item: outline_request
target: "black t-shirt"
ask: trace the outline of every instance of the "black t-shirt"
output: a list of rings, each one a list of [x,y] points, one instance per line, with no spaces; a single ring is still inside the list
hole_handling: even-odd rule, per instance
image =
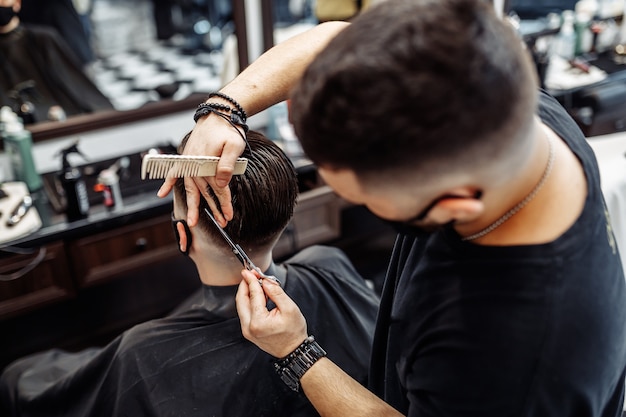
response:
[[[596,160],[582,133],[555,100],[542,93],[538,113],[541,119],[565,141],[582,162],[588,185],[588,193],[583,211],[573,226],[557,239],[547,244],[499,247],[478,245],[463,241],[453,229],[447,229],[419,242],[405,236],[398,236],[381,302],[370,372],[372,389],[389,403],[409,416],[474,416],[609,417],[621,416],[626,364],[626,291],[623,270],[602,196]]]
[[[273,358],[242,337],[234,300],[237,286],[205,287],[197,299],[201,304],[191,307],[185,306],[166,318],[150,321],[133,327],[102,349],[95,348],[76,353],[49,351],[24,358],[6,368],[0,379],[0,416],[88,417],[141,416],[221,416],[228,417],[266,416],[270,417],[291,416],[305,417],[318,415],[303,393],[291,391],[273,370]],[[344,254],[336,248],[316,246],[304,250],[279,267],[266,271],[278,276],[284,284],[284,289],[298,304],[306,318],[309,332],[314,335],[327,352],[329,357],[354,378],[365,384],[378,302],[376,294],[370,290]]]

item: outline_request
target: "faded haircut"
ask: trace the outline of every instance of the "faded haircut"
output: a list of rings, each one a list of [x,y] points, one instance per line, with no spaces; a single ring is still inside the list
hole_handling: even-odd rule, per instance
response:
[[[355,19],[351,25],[339,33],[313,61],[291,94],[291,119],[305,152],[318,166],[334,169],[350,169],[362,178],[396,170],[406,170],[425,175],[423,166],[434,176],[454,169],[469,169],[515,154],[516,147],[526,145],[536,105],[537,87],[535,70],[523,43],[509,24],[496,16],[491,5],[481,0],[392,0],[373,7]]]
[[[249,160],[245,174],[233,176],[229,184],[234,212],[234,216],[225,229],[232,239],[246,250],[261,249],[274,244],[292,217],[298,194],[297,174],[290,160],[279,146],[258,132],[250,130],[247,134],[248,145],[241,156]],[[202,197],[198,227],[218,244],[228,247],[224,239],[203,210],[209,206]],[[186,212],[187,208],[184,179],[177,179],[174,189],[174,198]],[[177,151],[182,154],[190,134],[189,132],[183,139]],[[216,204],[218,199],[213,195]]]

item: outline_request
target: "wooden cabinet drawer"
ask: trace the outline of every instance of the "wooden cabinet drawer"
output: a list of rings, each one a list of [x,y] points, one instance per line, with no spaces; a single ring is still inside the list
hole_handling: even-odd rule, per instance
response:
[[[67,263],[64,248],[61,242],[34,249],[32,254],[12,254],[3,251],[0,260],[0,318],[2,319],[60,300],[70,297],[74,294],[72,278]]]
[[[168,260],[175,256],[180,256],[175,241],[171,225],[170,214],[156,218],[95,235],[72,242],[69,246],[70,257],[79,286],[87,286],[113,279],[138,269],[157,264]]]

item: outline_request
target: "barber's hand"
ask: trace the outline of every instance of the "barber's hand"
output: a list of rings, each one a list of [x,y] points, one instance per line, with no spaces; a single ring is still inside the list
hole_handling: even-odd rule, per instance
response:
[[[217,167],[216,177],[203,177],[185,178],[186,199],[188,208],[187,219],[189,226],[196,226],[199,216],[199,208],[201,196],[205,198],[217,221],[223,226],[233,217],[233,212],[230,189],[228,186],[233,174],[236,160],[242,153],[245,148],[245,143],[236,129],[220,117],[210,114],[199,119],[192,131],[184,150],[184,155],[198,155],[217,156],[221,157]],[[175,177],[165,180],[158,192],[158,197],[165,197],[172,189],[176,181]],[[212,189],[219,201],[224,217],[217,208],[208,191],[208,186]]]
[[[280,286],[266,280],[262,280],[263,286],[259,283],[257,275],[250,271],[242,270],[243,279],[240,283],[236,298],[237,308],[244,337],[254,343],[264,351],[277,358],[285,357],[299,346],[308,335],[307,332],[306,321],[299,308]],[[270,298],[277,306],[269,312],[266,307],[266,297]]]

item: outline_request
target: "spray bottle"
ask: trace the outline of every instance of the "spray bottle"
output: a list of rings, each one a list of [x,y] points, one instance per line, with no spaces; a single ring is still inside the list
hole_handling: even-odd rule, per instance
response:
[[[78,148],[78,140],[68,147],[60,151],[62,159],[62,170],[58,176],[65,194],[66,202],[66,215],[68,221],[74,221],[88,217],[89,203],[87,189],[80,170],[69,163],[68,155],[75,153],[80,155],[85,158]]]
[[[0,131],[5,150],[11,162],[14,179],[25,182],[30,192],[36,191],[41,188],[43,184],[40,176],[37,172],[35,166],[32,153],[32,138],[30,132],[24,128],[23,124],[16,114],[7,106],[0,108]]]

